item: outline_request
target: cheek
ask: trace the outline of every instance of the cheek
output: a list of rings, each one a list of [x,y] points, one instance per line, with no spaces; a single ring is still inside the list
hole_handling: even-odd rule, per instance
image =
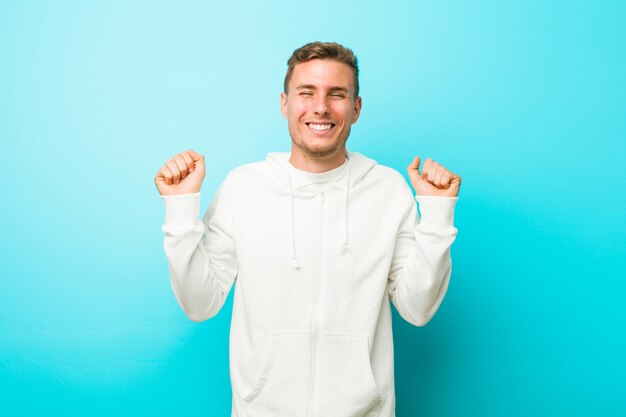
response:
[[[338,122],[340,128],[350,124],[349,121],[349,115],[343,112],[339,113],[336,113],[337,116],[334,117],[337,122]]]
[[[295,123],[299,122],[299,121],[307,115],[307,110],[305,106],[301,105],[295,105],[290,111],[290,119]]]
[[[292,108],[289,113],[288,118],[289,125],[293,128],[298,129],[299,129],[300,121],[302,117],[302,112],[301,112],[296,109]]]
[[[353,109],[348,106],[342,105],[337,104],[339,105],[333,107],[333,113],[340,116],[343,120],[349,119],[352,115],[352,110]]]

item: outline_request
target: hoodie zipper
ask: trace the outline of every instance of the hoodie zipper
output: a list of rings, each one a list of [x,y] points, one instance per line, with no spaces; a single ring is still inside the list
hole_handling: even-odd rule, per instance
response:
[[[320,269],[321,239],[323,206],[325,195],[325,191],[318,191],[318,197],[316,221],[315,242],[314,268],[313,291],[312,327],[311,350],[311,362],[309,400],[307,416],[312,417],[314,411],[315,387],[316,352],[317,344],[318,322],[318,282],[320,279]]]

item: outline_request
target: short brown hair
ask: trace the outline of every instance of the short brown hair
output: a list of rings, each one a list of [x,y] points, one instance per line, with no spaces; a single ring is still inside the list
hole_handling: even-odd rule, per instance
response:
[[[355,91],[354,98],[358,97],[359,93],[358,68],[358,63],[355,55],[352,50],[334,42],[311,42],[295,50],[287,62],[288,67],[284,82],[284,92],[288,93],[288,85],[294,69],[296,65],[315,59],[327,59],[346,64],[351,67],[353,71]]]

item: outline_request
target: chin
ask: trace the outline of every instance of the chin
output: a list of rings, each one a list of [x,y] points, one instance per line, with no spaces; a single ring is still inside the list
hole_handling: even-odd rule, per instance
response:
[[[332,143],[334,144],[328,144],[316,146],[309,146],[305,144],[299,147],[302,149],[308,154],[313,157],[327,157],[332,155],[343,150],[345,143],[340,144]]]

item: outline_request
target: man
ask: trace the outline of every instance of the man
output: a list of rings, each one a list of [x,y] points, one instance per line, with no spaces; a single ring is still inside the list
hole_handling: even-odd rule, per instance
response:
[[[206,171],[203,156],[191,150],[175,155],[159,171],[154,179],[166,206],[164,248],[170,264],[171,285],[181,307],[192,321],[202,321],[216,315],[236,280],[230,338],[230,360],[233,416],[344,417],[391,417],[395,415],[390,299],[402,317],[417,326],[424,326],[437,310],[447,290],[451,270],[450,247],[457,233],[452,216],[462,178],[428,158],[419,173],[420,158],[416,156],[407,169],[416,198],[400,174],[358,153],[346,151],[351,125],[357,121],[363,103],[358,94],[358,63],[352,51],[336,43],[310,43],[296,50],[289,60],[280,110],[287,121],[292,142],[291,153],[269,153],[266,161],[248,164],[230,171],[200,222],[199,191]],[[421,222],[417,212],[416,201],[420,204]]]

